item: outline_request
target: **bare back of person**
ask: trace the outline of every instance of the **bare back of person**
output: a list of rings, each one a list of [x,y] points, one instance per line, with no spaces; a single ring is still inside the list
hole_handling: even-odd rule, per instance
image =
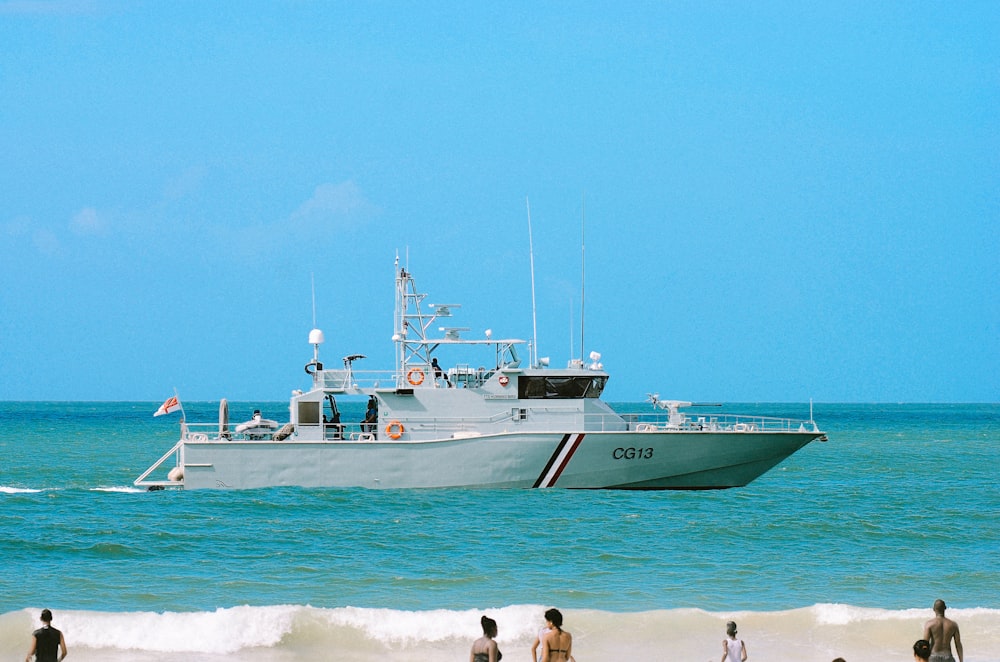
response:
[[[475,641],[471,649],[470,656],[472,662],[499,662],[502,656],[499,650],[497,643],[490,637],[483,636]]]
[[[944,653],[951,654],[951,642],[957,627],[955,623],[950,619],[940,616],[928,621],[925,626],[926,638],[932,645],[932,654],[937,653]]]
[[[543,650],[543,660],[546,662],[567,662],[570,658],[572,646],[572,634],[561,630],[555,629],[548,633],[545,640],[545,650]]]
[[[954,659],[952,655],[952,640],[955,644],[955,649],[958,654],[959,662],[963,662],[963,653],[958,624],[943,615],[946,607],[943,601],[937,601],[934,606],[935,617],[927,621],[924,628],[924,638],[931,643],[931,662],[945,662]]]

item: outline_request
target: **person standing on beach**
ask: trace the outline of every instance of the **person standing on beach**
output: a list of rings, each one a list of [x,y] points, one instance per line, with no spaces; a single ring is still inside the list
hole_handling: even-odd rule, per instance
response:
[[[723,639],[723,654],[720,662],[745,662],[747,659],[747,653],[744,641],[736,638],[737,630],[736,622],[731,621],[726,624],[727,639]]]
[[[37,662],[61,662],[66,656],[68,652],[64,637],[61,631],[51,626],[52,615],[50,609],[43,609],[40,616],[43,626],[33,632],[33,642],[25,660],[30,662],[33,656]]]
[[[539,652],[539,647],[543,641],[544,642],[547,635],[551,630],[546,623],[546,625],[539,629],[538,634],[531,648],[531,658],[532,662],[540,662],[542,658]]]
[[[959,662],[964,662],[964,654],[958,625],[952,620],[945,617],[946,604],[943,600],[937,599],[933,606],[935,617],[927,621],[924,628],[924,639],[930,643],[931,647],[930,662],[955,662],[951,649],[951,643],[953,639]]]
[[[542,662],[566,662],[572,659],[572,635],[562,629],[563,617],[559,610],[553,608],[545,611],[545,618],[550,631],[546,634],[542,644]]]
[[[931,648],[928,641],[922,639],[914,643],[913,648],[914,662],[928,662],[931,654]]]
[[[484,635],[474,642],[470,651],[469,662],[500,662],[502,655],[494,639],[497,635],[498,629],[496,621],[484,615],[481,618],[481,624]]]

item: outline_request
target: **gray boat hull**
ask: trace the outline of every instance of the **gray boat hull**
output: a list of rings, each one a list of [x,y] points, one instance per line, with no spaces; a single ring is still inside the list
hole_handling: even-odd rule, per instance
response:
[[[277,486],[345,488],[360,487],[377,489],[470,487],[481,488],[680,489],[720,489],[746,485],[821,434],[812,432],[664,432],[595,432],[575,434],[541,433],[500,434],[465,438],[422,441],[185,441],[179,451],[184,489],[244,489]]]

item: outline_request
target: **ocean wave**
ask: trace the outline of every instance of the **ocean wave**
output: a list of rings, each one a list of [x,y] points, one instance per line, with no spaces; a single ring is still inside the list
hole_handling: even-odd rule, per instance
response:
[[[76,487],[60,487],[30,488],[6,486],[0,486],[0,493],[16,494],[27,493],[36,493],[58,491],[64,491],[70,489],[76,489]],[[147,491],[133,486],[96,486],[82,488],[92,492],[127,493],[143,493]]]
[[[319,656],[328,659],[374,660],[463,659],[472,641],[480,635],[479,618],[484,612],[499,622],[499,647],[514,659],[526,656],[542,622],[543,605],[516,605],[484,609],[414,611],[349,607],[317,608],[306,605],[224,607],[210,612],[127,612],[67,611],[55,613],[54,625],[63,630],[77,660],[117,659],[154,660],[177,655],[196,661],[235,655],[259,661],[297,659]],[[579,658],[591,662],[619,660],[626,649],[632,658],[658,658],[671,651],[670,659],[699,660],[718,657],[726,620],[736,620],[752,658],[825,662],[840,655],[850,660],[912,660],[909,650],[930,614],[930,609],[883,610],[838,604],[819,604],[799,609],[772,612],[760,611],[713,612],[696,609],[673,609],[628,613],[593,610],[565,610],[566,629],[574,633],[574,648]],[[960,623],[968,662],[995,660],[992,651],[1000,650],[1000,635],[996,630],[1000,609],[951,609],[948,614]],[[0,614],[0,656],[20,655],[39,612],[33,609]]]

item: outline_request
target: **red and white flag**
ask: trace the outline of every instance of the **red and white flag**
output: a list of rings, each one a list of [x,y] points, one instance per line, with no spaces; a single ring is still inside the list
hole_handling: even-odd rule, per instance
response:
[[[181,406],[177,397],[174,396],[167,399],[154,414],[154,417],[172,413],[173,412],[181,409]]]

